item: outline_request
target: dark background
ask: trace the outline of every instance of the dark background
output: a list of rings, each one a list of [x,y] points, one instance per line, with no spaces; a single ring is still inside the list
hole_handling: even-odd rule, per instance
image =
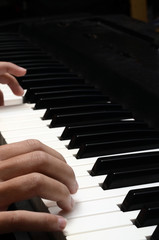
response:
[[[43,16],[48,16],[66,14],[88,13],[97,14],[116,14],[120,13],[121,14],[130,15],[130,4],[129,0],[111,0],[107,1],[103,0],[0,0],[0,21],[22,18],[36,17]],[[151,21],[159,17],[159,0],[147,0],[149,19]]]
[[[129,1],[127,0],[112,0],[110,1],[100,0],[49,0],[1,0],[0,3],[1,12],[0,17],[2,19],[13,19],[21,17],[28,17],[45,16],[59,14],[66,14],[84,12],[89,13],[87,12],[96,13],[115,13],[120,12],[128,14],[129,10]]]

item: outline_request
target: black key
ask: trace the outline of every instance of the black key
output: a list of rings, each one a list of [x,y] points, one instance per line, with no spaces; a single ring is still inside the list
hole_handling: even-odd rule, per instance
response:
[[[37,80],[43,78],[43,81],[46,81],[44,80],[48,78],[63,77],[76,77],[78,76],[72,73],[67,72],[69,71],[64,71],[63,73],[62,69],[60,73],[60,71],[56,72],[57,71],[53,72],[49,72],[39,73],[28,74],[24,76],[18,78],[18,81],[21,82],[31,82],[35,80]]]
[[[17,45],[22,43],[23,44],[27,44],[27,41],[25,40],[20,39],[6,38],[2,38],[4,39],[0,38],[0,43],[5,45],[6,44],[13,44],[13,43],[17,44]]]
[[[51,67],[47,66],[42,67],[38,68],[40,67],[35,68],[34,66],[34,68],[32,67],[29,68],[27,74],[24,78],[27,79],[26,77],[28,77],[28,79],[32,78],[33,75],[33,79],[35,75],[35,78],[39,78],[39,76],[44,76],[42,75],[41,74],[41,73],[45,75],[45,74],[49,73],[47,74],[56,73],[69,73],[69,68],[68,68],[64,66],[56,65],[58,66],[49,66]],[[75,74],[73,75],[74,77],[75,75]],[[71,75],[72,76],[72,72]]]
[[[61,126],[85,124],[96,122],[100,122],[113,121],[131,117],[131,113],[126,111],[95,111],[93,112],[82,113],[72,114],[54,115],[50,124],[50,127],[59,127]],[[89,98],[89,97],[90,96],[86,97]]]
[[[88,86],[90,85],[82,84],[68,84],[66,85],[59,85],[53,86],[35,87],[27,89],[27,91],[24,97],[24,102],[35,102],[35,93],[39,93],[53,91],[73,90],[78,89],[92,89],[93,87]],[[50,112],[54,110],[55,109],[48,109],[47,112],[46,116],[50,115],[52,113]]]
[[[121,210],[125,212],[125,211],[129,211],[136,210],[146,207],[151,207],[156,205],[157,207],[159,204],[159,187],[153,187],[149,188],[137,189],[131,190],[129,191],[121,205]]]
[[[107,101],[107,97],[105,97],[101,95],[75,95],[77,96],[72,95],[74,96],[61,97],[63,98],[58,97],[54,98],[55,97],[49,98],[39,99],[35,106],[35,109],[40,109],[52,107],[60,107],[75,105],[80,105],[86,102],[88,103],[86,104],[93,102],[97,103]]]
[[[159,147],[159,139],[153,139],[149,138],[151,139],[136,139],[120,141],[98,143],[82,144],[76,156],[77,160],[79,158],[83,158],[99,156],[113,154],[129,152],[137,151],[142,150],[152,149],[157,148]]]
[[[159,225],[158,225],[150,238],[150,240],[159,240]]]
[[[7,52],[3,53],[5,52],[0,52],[0,56],[1,58],[6,57],[10,57],[11,58],[15,56],[20,57],[22,55],[27,55],[25,54],[29,55],[32,55],[37,54],[35,55],[39,54],[37,55],[41,54],[45,54],[45,53],[35,50],[26,50],[28,51],[23,50],[19,51],[16,50],[14,51]]]
[[[159,166],[155,166],[157,167],[153,167],[142,169],[129,170],[125,169],[114,171],[116,170],[111,170],[108,174],[102,185],[103,190],[119,188],[124,187],[137,185],[149,183],[158,182],[159,180]]]
[[[32,50],[37,52],[41,51],[41,49],[33,47],[34,46],[27,46],[23,47],[25,46],[20,46],[18,47],[14,45],[12,46],[5,47],[5,48],[0,45],[0,52],[4,54],[4,53],[16,51],[15,50],[18,52],[25,51],[26,52]]]
[[[58,108],[48,108],[43,117],[43,119],[52,119],[52,116],[55,114],[65,114],[80,113],[91,112],[97,110],[99,111],[104,110],[108,110],[106,111],[113,110],[120,110],[123,108],[120,105],[116,104],[111,104],[107,103],[101,104],[85,104],[84,102],[84,105],[70,106]]]
[[[29,59],[27,60],[32,59],[43,58],[47,58],[49,57],[45,54],[38,53],[40,54],[36,53],[37,54],[28,54],[26,53],[25,55],[21,55],[9,56],[5,56],[5,55],[2,57],[0,58],[4,61],[11,61],[13,62],[17,60],[20,60]]]
[[[139,228],[140,227],[144,227],[148,226],[157,225],[159,224],[159,206],[157,207],[150,207],[141,209],[141,210],[138,215],[135,221],[135,225]]]
[[[41,74],[48,73],[65,72],[68,72],[68,68],[63,66],[45,66],[37,67],[33,66],[35,67],[31,66],[33,67],[28,67],[27,70],[27,75],[31,76],[32,79],[32,74],[34,77],[34,74],[39,74],[37,75],[41,76]]]
[[[40,59],[36,57],[31,59],[30,60],[26,58],[27,59],[16,59],[12,60],[12,62],[20,66],[22,66],[26,68],[27,68],[27,65],[33,64],[44,63],[48,63],[48,61],[51,62],[54,60],[52,59],[51,59],[48,57],[47,57]],[[22,79],[24,78],[22,77],[17,77],[19,79],[23,78]],[[27,77],[27,74],[24,76]]]
[[[100,94],[102,93],[98,90],[94,89],[72,89],[74,90],[58,91],[51,91],[47,92],[37,93],[34,94],[34,99],[36,103],[39,99],[43,98],[56,97],[61,97],[76,95],[87,95]]]
[[[134,169],[143,167],[147,167],[152,166],[159,165],[159,152],[149,152],[151,153],[147,153],[129,154],[120,156],[104,157],[98,158],[92,168],[90,172],[91,175],[94,176],[106,174],[111,170],[117,170],[121,168]]]
[[[26,89],[31,87],[42,86],[52,86],[62,84],[60,85],[67,84],[80,84],[84,83],[84,79],[73,76],[71,76],[71,75],[67,77],[67,76],[68,75],[60,73],[62,74],[54,74],[54,77],[47,77],[38,79],[22,80],[22,82],[19,78],[18,80],[23,88]]]
[[[7,32],[1,32],[0,35],[1,39],[3,37],[16,37],[20,38],[19,34],[15,32],[9,32],[11,31]]]
[[[21,66],[23,65],[24,66],[25,64],[26,68],[29,63],[29,65],[32,64],[39,64],[40,62],[40,64],[51,62],[55,60],[49,58],[45,58],[39,59],[40,58],[36,58],[34,59],[29,59],[15,60],[13,62]]]
[[[117,141],[120,140],[120,141],[125,140],[141,138],[151,138],[151,137],[155,138],[159,138],[159,133],[155,131],[151,130],[147,129],[149,130],[138,130],[118,131],[106,133],[104,132],[100,133],[84,134],[74,135],[71,140],[68,146],[69,149],[75,148],[79,148],[82,143],[96,143]],[[113,118],[112,120],[114,120]]]
[[[77,134],[92,133],[99,133],[104,131],[105,132],[125,130],[138,129],[146,129],[149,127],[144,122],[130,121],[123,121],[119,122],[103,123],[85,125],[73,126],[67,126],[64,130],[60,138],[61,140],[65,140],[70,139],[73,135]]]
[[[16,48],[21,47],[25,48],[27,46],[33,46],[29,44],[24,41],[13,42],[9,42],[5,41],[7,42],[1,42],[0,46],[2,47],[0,48],[6,49],[12,47],[18,47]]]
[[[39,68],[39,69],[44,67],[59,66],[64,66],[64,65],[60,63],[55,60],[49,60],[42,62],[43,61],[39,62],[35,62],[29,63],[31,62],[25,63],[27,64],[23,63],[21,65],[22,67],[31,68]]]
[[[0,50],[2,50],[2,52],[11,51],[17,50],[18,51],[24,51],[28,52],[26,51],[31,50],[42,51],[41,48],[33,46],[33,45],[27,43],[27,44],[21,46],[20,44],[19,47],[15,46],[16,45],[5,47],[5,48],[0,45]]]
[[[17,40],[15,41],[21,40],[21,39],[26,41],[27,43],[27,40],[20,35],[19,35],[15,33],[9,33],[11,32],[7,33],[9,34],[5,33],[1,35],[0,36],[1,41],[3,39],[5,40],[3,41],[12,40]]]

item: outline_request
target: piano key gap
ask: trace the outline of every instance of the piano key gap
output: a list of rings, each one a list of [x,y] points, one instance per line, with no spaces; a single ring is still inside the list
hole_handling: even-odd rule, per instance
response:
[[[138,228],[135,223],[135,219],[130,219],[130,220],[133,224],[134,225]]]
[[[91,170],[87,170],[87,172],[88,172],[91,177],[92,175],[91,174]]]
[[[121,208],[122,204],[117,204],[117,205],[122,212],[123,210]]]
[[[147,240],[151,240],[151,236],[146,236],[146,238]]]

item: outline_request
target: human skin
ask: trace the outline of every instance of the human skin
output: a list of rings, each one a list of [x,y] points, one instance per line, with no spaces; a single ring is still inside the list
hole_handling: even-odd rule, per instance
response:
[[[67,223],[63,217],[47,213],[33,212],[17,210],[18,211],[7,211],[8,207],[11,203],[31,198],[36,196],[55,201],[60,208],[65,211],[72,211],[74,204],[71,194],[77,193],[78,185],[73,170],[66,162],[63,156],[53,149],[35,139],[30,139],[24,141],[0,146],[0,212],[1,210],[0,219],[0,234],[17,231],[43,231],[62,231],[65,227]],[[24,92],[16,79],[16,77],[25,75],[27,70],[12,63],[6,62],[0,62],[0,83],[6,84],[10,87],[14,94],[21,96]],[[3,94],[0,90],[0,105],[4,105]]]

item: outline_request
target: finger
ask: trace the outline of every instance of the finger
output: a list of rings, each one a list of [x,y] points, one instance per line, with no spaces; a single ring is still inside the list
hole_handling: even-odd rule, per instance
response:
[[[32,212],[20,210],[17,211],[15,211],[1,212],[0,217],[0,234],[18,231],[40,231],[38,230],[43,231],[50,232],[57,231],[61,231],[65,228],[66,224],[66,219],[60,216],[54,215],[47,213]]]
[[[4,104],[4,99],[2,91],[0,89],[0,106],[3,106]]]
[[[8,73],[18,77],[18,76],[22,76],[26,74],[26,69],[19,66],[15,64],[8,62],[0,62],[0,75],[2,75],[6,73]]]
[[[35,151],[43,151],[65,162],[66,162],[63,156],[59,153],[53,149],[44,144],[43,145],[40,141],[33,139],[29,139],[24,141],[13,143],[1,146],[0,147],[0,152],[1,152],[0,156],[0,160],[5,160],[13,157],[16,156],[27,153]]]
[[[41,151],[36,151],[34,152],[33,152],[17,156],[1,162],[0,167],[0,178],[3,182],[4,181],[20,176],[28,174],[33,172],[37,172],[47,176],[55,179],[67,186],[67,187],[72,194],[76,192],[78,188],[78,185],[75,179],[75,175],[71,167],[64,162],[63,161],[59,161],[59,159],[51,156],[51,155]]]
[[[24,90],[22,88],[19,84],[15,77],[7,73],[6,73],[2,75],[0,75],[0,83],[3,84],[7,84],[11,89],[14,94],[20,96],[24,94]]]
[[[12,203],[19,201],[28,199],[34,197],[39,197],[57,202],[58,206],[64,210],[68,211],[72,210],[74,202],[73,201],[69,191],[67,187],[63,184],[53,179],[43,175],[39,173],[32,173],[26,175],[11,179],[0,184],[0,210],[5,209]]]

